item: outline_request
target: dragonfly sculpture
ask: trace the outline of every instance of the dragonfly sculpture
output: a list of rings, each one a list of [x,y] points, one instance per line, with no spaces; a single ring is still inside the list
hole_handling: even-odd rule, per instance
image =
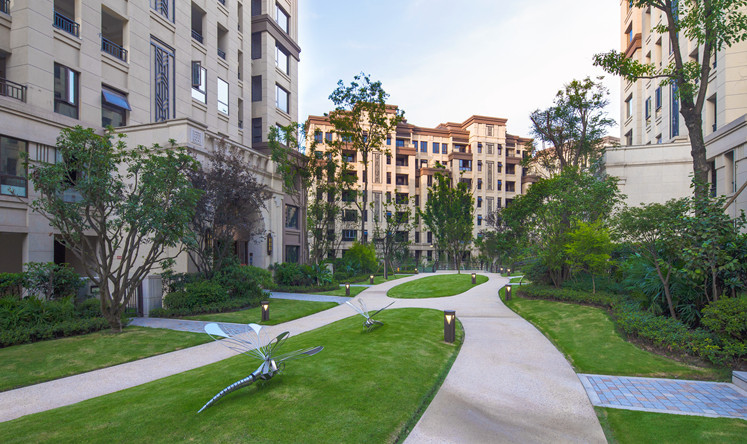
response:
[[[260,333],[262,327],[257,324],[248,324],[244,331],[233,331],[216,323],[209,323],[204,328],[206,333],[220,343],[237,352],[245,354],[251,357],[260,359],[262,363],[257,369],[248,376],[226,387],[205,404],[197,413],[201,412],[229,393],[250,385],[258,380],[269,380],[284,369],[286,361],[314,355],[322,350],[323,346],[302,349],[280,355],[276,353],[282,346],[290,335],[287,331],[282,333],[263,346]]]
[[[373,319],[375,315],[376,315],[390,306],[395,302],[393,302],[377,311],[372,314],[369,312],[365,304],[362,299],[358,300],[360,307],[355,306],[352,302],[346,301],[346,303],[354,309],[354,310],[365,318],[364,326],[369,332],[378,325],[383,325],[383,322]]]

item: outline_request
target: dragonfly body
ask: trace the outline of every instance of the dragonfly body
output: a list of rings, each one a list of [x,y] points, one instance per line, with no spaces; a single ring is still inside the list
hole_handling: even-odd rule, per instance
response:
[[[366,306],[362,299],[358,300],[360,308],[348,301],[345,302],[351,307],[358,313],[366,319],[363,326],[369,331],[370,331],[378,325],[383,325],[383,322],[374,319],[375,314],[376,315],[393,304],[393,302],[377,311],[372,314],[368,311]]]

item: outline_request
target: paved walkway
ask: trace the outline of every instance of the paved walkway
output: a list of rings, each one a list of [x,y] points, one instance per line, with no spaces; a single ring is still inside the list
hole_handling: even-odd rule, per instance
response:
[[[496,274],[483,273],[490,277],[489,281],[457,296],[431,299],[398,299],[392,308],[411,307],[454,309],[465,330],[465,343],[443,385],[407,439],[409,443],[434,442],[522,442],[569,442],[602,443],[606,441],[583,385],[561,353],[535,328],[503,305],[497,297],[498,289],[509,280]],[[234,353],[219,344],[212,342],[195,347],[37,385],[0,393],[0,421],[79,402],[199,367],[227,358]],[[276,326],[267,327],[267,339],[289,330],[294,336],[355,314],[349,307],[343,305]],[[366,289],[357,298],[364,298],[369,307],[383,306],[393,300],[386,296],[386,290],[405,282],[433,274],[402,278]]]
[[[732,384],[711,382],[632,377],[578,374],[592,402],[596,406],[653,412],[747,419],[747,393]]]
[[[301,300],[323,302],[335,302],[339,304],[343,304],[347,301],[352,299],[351,297],[337,296],[322,295],[299,293],[271,292],[271,298],[282,299]]]
[[[159,328],[198,333],[204,333],[204,326],[212,322],[213,321],[204,321],[162,318],[157,318],[137,317],[132,319],[131,323],[129,325],[154,328]],[[238,324],[221,322],[221,324],[241,327],[245,327],[247,324]]]

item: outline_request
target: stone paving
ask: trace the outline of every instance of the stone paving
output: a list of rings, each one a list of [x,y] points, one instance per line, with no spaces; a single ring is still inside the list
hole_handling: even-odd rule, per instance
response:
[[[723,417],[747,419],[747,393],[733,384],[698,381],[632,377],[578,374],[579,378],[586,389],[592,404],[596,406],[653,412],[683,414],[716,417]]]

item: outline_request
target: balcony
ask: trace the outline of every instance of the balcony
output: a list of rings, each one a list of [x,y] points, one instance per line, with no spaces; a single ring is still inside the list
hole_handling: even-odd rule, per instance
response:
[[[16,99],[23,102],[26,102],[26,93],[27,87],[23,85],[7,80],[3,78],[0,78],[0,96],[4,96]]]
[[[79,38],[79,24],[72,20],[57,12],[55,12],[53,26],[74,36]]]
[[[218,56],[223,59],[225,60],[226,58],[226,52],[219,48],[218,47],[217,52]]]
[[[127,63],[127,50],[123,48],[115,43],[102,37],[102,45],[101,50],[106,53],[111,55]]]
[[[203,43],[203,38],[201,34],[194,30],[192,30],[191,33],[192,38],[198,42],[201,43]]]

